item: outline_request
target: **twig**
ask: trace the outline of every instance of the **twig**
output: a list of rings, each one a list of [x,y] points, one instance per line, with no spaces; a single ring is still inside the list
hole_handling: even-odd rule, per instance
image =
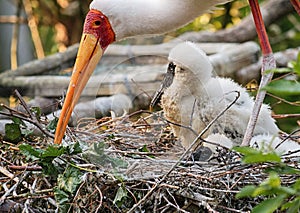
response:
[[[30,172],[25,172],[22,177],[19,178],[18,182],[17,182],[12,186],[11,186],[9,190],[4,193],[0,199],[0,206],[1,206],[11,192],[15,190],[17,188],[19,184],[23,182],[23,178],[24,180],[25,178],[29,173]]]
[[[8,165],[8,168],[12,170],[20,170],[35,171],[41,171],[42,169],[42,167],[40,166],[22,166],[12,165]]]
[[[99,194],[100,198],[99,205],[96,210],[95,212],[99,212],[100,209],[102,205],[103,201],[103,196],[101,191],[97,185],[95,185],[96,188]]]
[[[30,0],[23,0],[23,3],[28,20],[28,25],[31,32],[32,40],[35,47],[37,58],[40,59],[44,58],[45,56],[42,43],[40,38],[37,24],[33,15],[33,13]]]
[[[219,213],[219,212],[211,208],[209,204],[205,201],[202,201],[202,205],[205,206],[209,213]]]
[[[298,114],[273,114],[272,117],[276,119],[291,118],[300,117],[300,113]]]
[[[299,101],[291,102],[279,97],[274,95],[270,93],[268,93],[266,94],[274,98],[280,100],[278,101],[282,102],[295,106],[300,106],[300,102]]]
[[[180,208],[176,202],[176,205],[170,202],[165,195],[162,195],[162,196],[167,203],[167,205],[169,205],[176,209],[177,211],[185,213],[188,213],[188,211],[186,211]],[[175,198],[172,196],[171,195],[168,190],[167,191],[173,200],[175,201]]]
[[[14,175],[8,171],[8,170],[1,166],[0,167],[0,173],[1,173],[10,178],[11,179],[12,179],[16,182],[20,181],[19,180],[19,178],[18,177],[14,177]]]
[[[54,137],[51,133],[46,130],[44,126],[40,124],[40,122],[37,118],[35,114],[34,116],[23,99],[19,92],[16,90],[15,89],[15,93],[21,104],[24,108],[26,110],[27,114],[17,111],[3,104],[0,104],[0,105],[9,111],[9,113],[0,111],[0,114],[3,115],[10,117],[12,116],[28,122],[34,125],[35,126],[42,132],[49,137],[54,138]]]
[[[11,43],[11,69],[15,70],[18,66],[18,50],[17,52],[18,46],[18,40],[20,24],[19,22],[15,22],[14,26],[13,27],[13,33]],[[18,0],[17,4],[17,8],[16,17],[19,19],[21,12],[22,1],[20,0]]]
[[[28,107],[26,103],[18,91],[19,90],[15,90],[14,92],[17,97],[19,100],[21,104],[26,111],[28,115],[31,119],[35,120],[35,116],[32,115],[32,113]]]
[[[129,210],[128,213],[132,212],[148,198],[156,189],[170,174],[184,158],[186,155],[194,146],[210,127],[234,104],[236,103],[240,96],[240,93],[237,91],[233,91],[236,92],[238,94],[234,100],[223,110],[211,121],[209,123],[198,135],[186,150],[181,156],[179,159],[162,178],[162,179],[157,182],[142,199]]]
[[[104,151],[107,151],[105,152],[112,153],[121,153],[125,155],[142,155],[146,156],[151,155],[163,155],[166,153],[160,153],[150,152],[146,152],[130,151],[114,150],[110,150],[108,149]]]
[[[37,198],[33,195],[37,194],[52,193],[53,191],[52,187],[51,189],[46,189],[35,191],[34,194],[26,193],[15,195],[6,197],[9,199],[18,198],[30,197],[31,198]],[[46,195],[46,197],[52,196],[54,195]]]

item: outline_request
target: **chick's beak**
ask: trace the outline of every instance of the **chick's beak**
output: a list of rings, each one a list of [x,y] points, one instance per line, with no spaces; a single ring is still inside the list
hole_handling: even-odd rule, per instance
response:
[[[63,138],[69,120],[71,116],[73,110],[83,90],[95,68],[97,64],[101,58],[105,50],[101,46],[99,40],[93,34],[83,33],[80,44],[75,63],[65,99],[63,106],[56,129],[54,143],[56,144],[60,144]]]

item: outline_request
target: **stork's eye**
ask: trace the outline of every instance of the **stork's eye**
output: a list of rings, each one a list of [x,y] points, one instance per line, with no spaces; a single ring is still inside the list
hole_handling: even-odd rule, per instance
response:
[[[95,28],[97,28],[101,25],[101,21],[99,20],[97,20],[93,22],[93,27]]]

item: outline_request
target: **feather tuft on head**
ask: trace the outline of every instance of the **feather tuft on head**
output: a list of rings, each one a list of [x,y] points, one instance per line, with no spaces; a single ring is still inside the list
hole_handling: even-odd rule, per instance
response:
[[[188,69],[195,74],[195,75],[203,80],[211,78],[211,74],[213,69],[213,67],[208,57],[204,51],[202,50],[198,44],[190,42],[184,42],[175,46],[170,52],[169,57],[169,61],[175,62],[177,66],[181,66],[183,68]]]

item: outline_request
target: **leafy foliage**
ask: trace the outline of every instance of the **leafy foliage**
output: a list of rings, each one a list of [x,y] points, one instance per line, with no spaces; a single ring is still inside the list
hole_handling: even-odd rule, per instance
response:
[[[264,88],[266,91],[271,93],[282,97],[291,96],[299,96],[300,94],[300,84],[298,80],[297,79],[289,80],[284,79],[280,79],[271,82]],[[292,73],[296,75],[298,79],[300,75],[300,51],[298,55],[296,61],[293,61],[289,63],[288,68],[281,68],[270,70],[267,72],[280,73]]]
[[[63,212],[67,212],[70,208],[70,203],[71,199],[75,193],[81,183],[82,183],[83,179],[82,180],[83,175],[81,171],[79,169],[72,166],[68,166],[64,172],[63,174],[59,174],[57,179],[58,185],[54,188],[54,192],[55,198],[58,203],[60,211]]]
[[[272,162],[281,162],[280,156],[278,156],[275,152],[269,153],[265,153],[261,150],[258,150],[254,148],[250,147],[235,147],[234,150],[244,155],[242,158],[243,162],[246,163],[253,163]]]
[[[53,145],[48,146],[45,150],[41,149],[35,148],[27,144],[23,144],[19,146],[21,152],[25,155],[27,159],[32,159],[30,160],[38,161],[38,164],[43,167],[43,172],[47,175],[57,176],[60,173],[64,170],[64,166],[59,166],[56,160],[58,160],[57,158],[62,156],[63,155],[72,155],[77,154],[82,152],[82,151],[78,142],[73,144],[72,144],[65,147],[61,146]]]
[[[21,140],[22,138],[22,133],[20,127],[20,125],[15,123],[10,123],[5,125],[5,139],[12,142],[17,142]]]
[[[127,194],[128,193],[124,185],[122,183],[121,185],[118,189],[114,199],[113,202],[113,203],[118,205],[120,207],[126,198],[128,197]]]
[[[296,60],[288,63],[288,67],[278,68],[271,70],[265,72],[270,72],[274,73],[275,79],[272,81],[265,87],[263,89],[267,91],[273,97],[267,97],[267,102],[269,102],[272,107],[273,111],[277,114],[298,114],[300,109],[300,101],[299,103],[300,95],[300,84],[299,80],[300,76],[300,51]],[[294,117],[290,118],[283,118],[276,120],[280,128],[281,129],[286,132],[290,132],[294,130],[294,129],[298,127],[297,120],[300,118]]]
[[[97,165],[101,165],[110,164],[115,168],[120,168],[118,167],[125,168],[129,165],[126,162],[121,159],[117,158],[114,158],[107,155],[104,152],[105,145],[104,142],[101,142],[97,143],[93,143],[93,144],[87,151],[83,153],[83,156],[91,162]]]
[[[263,196],[267,198],[252,209],[252,213],[271,213],[279,209],[287,212],[294,213],[298,212],[300,205],[300,179],[297,179],[293,185],[289,186],[283,186],[281,183],[280,174],[300,174],[300,170],[291,167],[281,162],[280,158],[275,152],[267,153],[263,153],[262,151],[249,147],[236,147],[233,149],[239,152],[243,155],[242,159],[243,163],[268,163],[272,162],[274,164],[273,168],[265,171],[269,173],[268,178],[257,186],[253,185],[249,185],[242,188],[240,192],[236,196],[236,198],[253,197]]]

